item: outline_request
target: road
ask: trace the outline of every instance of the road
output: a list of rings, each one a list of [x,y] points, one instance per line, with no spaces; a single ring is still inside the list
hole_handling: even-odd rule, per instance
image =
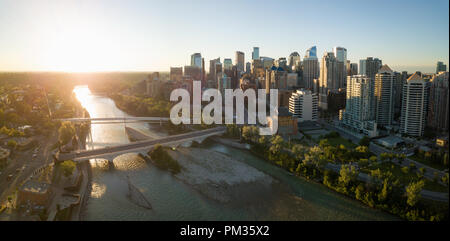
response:
[[[433,180],[435,171],[441,179],[444,174],[445,176],[445,172],[431,167],[421,163],[413,160],[409,158],[406,158],[405,160],[400,163],[396,161],[398,165],[409,167],[411,163],[414,163],[418,171],[421,168],[425,168],[425,172],[424,176],[428,179]],[[343,138],[352,140],[353,143],[358,144],[360,139],[360,138],[356,136],[342,130],[321,120],[319,123],[324,125],[325,128],[328,129],[338,132]],[[378,145],[371,142],[369,146],[369,150],[373,153],[378,156],[382,153],[390,153],[401,154],[400,152],[392,151],[384,148]]]
[[[66,153],[60,153],[58,157],[57,156],[58,161],[72,160],[76,161],[80,161],[90,159],[101,156],[101,155],[108,154],[130,150],[139,149],[152,146],[158,144],[164,144],[185,139],[194,138],[212,134],[217,133],[222,133],[226,131],[226,127],[221,126],[221,127],[212,128],[210,129],[192,132],[176,135],[165,137],[160,139],[152,140],[147,140],[129,143],[112,147],[108,147],[99,149],[88,150],[76,152]]]

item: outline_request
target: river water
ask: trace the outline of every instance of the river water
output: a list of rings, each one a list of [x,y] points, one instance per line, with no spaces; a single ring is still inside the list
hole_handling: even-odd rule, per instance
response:
[[[115,170],[109,170],[106,160],[91,160],[92,172],[92,183],[90,197],[82,216],[83,220],[395,220],[396,218],[386,213],[369,208],[356,201],[345,197],[332,191],[321,185],[291,175],[282,169],[270,164],[246,151],[226,146],[214,142],[204,143],[203,148],[232,155],[238,160],[270,176],[277,181],[277,186],[270,192],[258,193],[258,187],[246,187],[247,198],[228,203],[222,203],[206,197],[190,186],[176,178],[169,173],[146,163],[133,153],[125,154],[114,159]],[[78,86],[73,90],[82,104],[87,110],[91,117],[127,117],[128,115],[116,107],[114,101],[109,98],[92,94],[86,86]],[[129,142],[123,124],[91,124],[91,136],[87,148],[99,148]],[[134,204],[127,198],[128,190],[126,175],[152,204],[153,210],[144,209]],[[143,123],[130,123],[126,125],[139,130],[153,137],[164,136],[168,134],[157,125],[151,125]]]

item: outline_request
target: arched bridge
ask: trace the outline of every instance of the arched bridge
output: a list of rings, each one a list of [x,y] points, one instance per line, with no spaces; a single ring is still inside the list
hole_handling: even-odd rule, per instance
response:
[[[83,161],[91,159],[100,158],[111,160],[120,155],[127,153],[134,152],[141,153],[145,153],[152,147],[157,144],[160,144],[164,146],[177,146],[185,142],[189,141],[198,140],[202,140],[210,136],[222,134],[226,132],[226,127],[218,127],[204,130],[191,132],[183,134],[169,136],[158,139],[147,140],[109,147],[97,149],[89,150],[83,150],[74,152],[66,153],[57,153],[55,156],[55,162],[60,162],[68,160],[79,161]]]

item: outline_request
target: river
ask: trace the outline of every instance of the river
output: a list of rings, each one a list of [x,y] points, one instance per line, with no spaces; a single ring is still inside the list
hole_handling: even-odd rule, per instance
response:
[[[238,197],[233,202],[227,203],[218,202],[207,197],[169,173],[161,170],[142,160],[134,153],[125,154],[114,159],[115,170],[109,170],[105,160],[89,160],[93,171],[90,197],[82,214],[82,220],[397,220],[392,215],[370,208],[356,201],[343,196],[328,189],[322,185],[293,176],[284,170],[272,165],[244,150],[237,149],[213,142],[203,143],[202,148],[227,154],[248,165],[272,177],[278,183],[268,192],[258,192],[258,186],[245,188],[246,197]],[[91,117],[127,117],[128,115],[116,107],[114,101],[109,98],[90,93],[88,86],[77,86],[74,90],[79,100],[89,113]],[[96,148],[129,142],[123,124],[92,124],[91,129],[91,136],[87,148]],[[143,193],[153,206],[152,210],[143,209],[130,201],[127,197],[128,189],[126,176],[129,176],[134,185]],[[157,125],[143,123],[129,123],[125,125],[139,130],[153,137],[164,136],[168,134]]]

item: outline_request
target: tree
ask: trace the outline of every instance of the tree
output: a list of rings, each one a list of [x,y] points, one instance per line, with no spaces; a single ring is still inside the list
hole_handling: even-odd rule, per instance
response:
[[[58,131],[59,133],[59,140],[63,145],[68,143],[73,137],[75,134],[75,129],[72,123],[68,122],[62,122],[60,127]]]
[[[70,160],[62,162],[60,166],[63,172],[63,174],[66,178],[67,177],[71,176],[76,167],[76,163]]]
[[[362,146],[369,146],[370,144],[370,138],[366,136],[365,136],[359,141],[359,145]]]
[[[355,180],[358,174],[355,167],[354,166],[346,165],[342,165],[340,171],[340,175],[338,179],[339,183],[343,185],[344,187],[348,186],[349,183]]]
[[[421,180],[417,182],[412,182],[406,187],[407,203],[408,205],[412,207],[416,205],[416,203],[420,200],[421,196],[420,193],[425,184],[424,180]]]
[[[282,148],[282,144],[284,141],[282,137],[278,135],[277,135],[273,137],[271,141],[271,145],[269,149],[272,154],[276,154],[280,152]]]
[[[17,142],[14,140],[10,140],[7,142],[7,146],[12,149],[15,149],[16,145],[17,147]]]
[[[296,159],[300,159],[299,160],[303,159],[306,152],[306,148],[302,145],[298,144],[297,144],[293,145],[293,146],[291,150],[294,155],[295,155]]]

